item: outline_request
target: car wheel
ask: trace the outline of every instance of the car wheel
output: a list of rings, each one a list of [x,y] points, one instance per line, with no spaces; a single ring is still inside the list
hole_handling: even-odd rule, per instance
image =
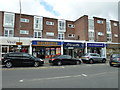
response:
[[[105,63],[106,61],[106,59],[104,59],[103,58],[102,63]]]
[[[78,65],[82,63],[80,61],[76,61],[76,65]]]
[[[38,67],[39,66],[39,62],[35,62],[34,65],[34,67]]]
[[[60,62],[59,60],[57,63],[58,66],[61,66],[62,64],[61,60]]]
[[[90,59],[89,62],[91,64],[93,64],[94,63],[92,59]]]
[[[11,68],[13,66],[11,62],[6,62],[5,66],[8,68]]]

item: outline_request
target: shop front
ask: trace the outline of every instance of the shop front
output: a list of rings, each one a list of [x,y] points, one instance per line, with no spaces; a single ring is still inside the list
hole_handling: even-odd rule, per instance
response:
[[[65,48],[63,49],[64,55],[69,55],[76,58],[80,58],[84,53],[85,45],[84,43],[74,42],[64,42],[63,47]]]
[[[107,44],[106,50],[107,48],[106,53],[107,51],[107,57],[110,58],[110,55],[114,53],[120,53],[120,43],[110,43],[108,44]]]
[[[57,41],[41,41],[33,40],[32,43],[32,54],[35,56],[43,59],[44,58],[49,58],[53,57],[57,55],[60,55],[61,53],[61,42]]]
[[[25,38],[11,37],[7,38],[9,37],[1,37],[0,40],[1,44],[0,42],[0,50],[1,54],[0,54],[2,58],[4,54],[12,52],[24,52],[29,53],[30,41],[30,39],[29,38]],[[20,43],[18,46],[19,41],[20,39]]]
[[[100,54],[101,57],[106,57],[106,44],[104,43],[87,43],[87,48],[86,46],[87,50],[87,53],[96,53]]]

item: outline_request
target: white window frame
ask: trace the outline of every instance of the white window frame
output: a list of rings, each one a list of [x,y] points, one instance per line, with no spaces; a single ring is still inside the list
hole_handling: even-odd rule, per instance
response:
[[[29,31],[27,30],[20,30],[20,34],[23,34],[28,35],[29,33]]]
[[[4,15],[4,22],[3,26],[6,27],[10,27],[14,28],[15,16],[15,15],[16,14],[12,13],[5,12]],[[10,18],[9,19],[8,21],[6,17]]]
[[[100,36],[104,36],[104,33],[102,32],[98,32],[99,37]]]
[[[107,33],[107,42],[112,42],[112,34],[111,33]]]
[[[23,18],[21,18],[20,21],[21,22],[29,23],[29,19]]]
[[[73,38],[75,37],[75,34],[68,34],[68,37]]]
[[[46,32],[46,36],[54,36],[54,32]]]
[[[43,17],[38,16],[34,16],[34,29],[39,30],[43,30]],[[36,20],[38,20],[38,23],[36,23]],[[38,27],[35,26],[38,25]]]
[[[58,34],[58,39],[62,39],[62,41],[65,37],[65,34],[60,32]]]
[[[42,31],[40,31],[34,30],[34,38],[42,38]],[[35,32],[37,35],[35,37]],[[39,34],[40,32],[40,36]]]
[[[105,22],[102,20],[97,20],[98,25],[99,24],[103,24]]]
[[[64,20],[58,20],[58,32],[66,32],[66,21]],[[63,26],[60,25],[63,24]]]
[[[118,26],[116,22],[113,23],[114,26]]]
[[[95,35],[94,30],[89,30],[88,34],[89,36],[89,41],[94,41],[95,37]]]
[[[46,21],[46,25],[54,25],[54,22],[48,21]]]
[[[7,37],[13,37],[14,35],[14,29],[12,28],[4,28],[4,36]],[[12,34],[10,34],[10,31],[12,31]],[[8,34],[5,33],[7,30]]]
[[[118,38],[118,34],[114,34],[114,37],[117,38]]]
[[[68,27],[71,28],[75,28],[75,25],[73,24],[68,24]]]
[[[94,30],[94,20],[93,19],[90,19],[88,20],[89,30]]]

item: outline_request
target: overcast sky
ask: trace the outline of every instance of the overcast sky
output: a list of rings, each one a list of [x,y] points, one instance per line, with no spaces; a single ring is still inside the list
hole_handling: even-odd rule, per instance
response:
[[[106,18],[108,20],[118,20],[118,1],[120,0],[21,0],[22,11],[22,15],[23,14],[37,15],[41,16],[55,18],[60,19],[71,20],[73,21],[84,15],[88,15],[91,19],[93,16],[102,18]],[[20,12],[19,7],[19,0],[1,0],[0,3],[0,11],[7,11],[11,12],[18,13]]]

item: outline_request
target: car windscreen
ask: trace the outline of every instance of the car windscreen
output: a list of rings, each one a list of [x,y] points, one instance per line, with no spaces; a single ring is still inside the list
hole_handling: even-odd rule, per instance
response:
[[[120,57],[120,54],[114,54],[113,53],[112,58],[119,57]]]

